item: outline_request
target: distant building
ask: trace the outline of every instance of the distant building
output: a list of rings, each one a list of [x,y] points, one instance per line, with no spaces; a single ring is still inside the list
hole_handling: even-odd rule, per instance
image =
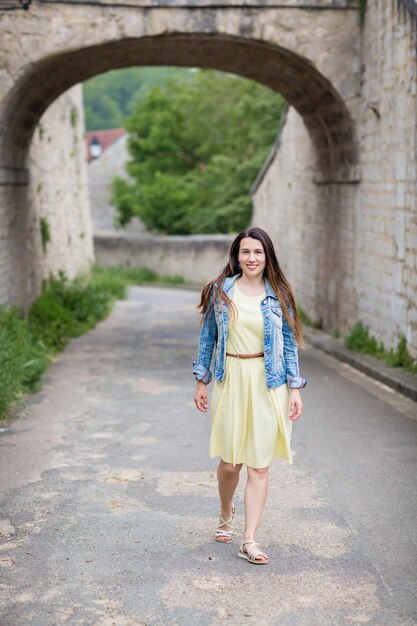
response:
[[[128,159],[127,148],[127,135],[125,129],[120,128],[106,130],[88,131],[86,135],[86,144],[88,167],[90,204],[94,231],[115,231],[114,221],[116,214],[115,209],[110,203],[110,186],[112,179],[116,176],[126,176],[125,165]],[[124,231],[142,233],[147,231],[140,218],[134,218]]]
[[[114,129],[92,131],[87,131],[86,135],[87,153],[87,160],[90,162],[98,158],[115,143],[127,134],[124,128],[116,128]]]

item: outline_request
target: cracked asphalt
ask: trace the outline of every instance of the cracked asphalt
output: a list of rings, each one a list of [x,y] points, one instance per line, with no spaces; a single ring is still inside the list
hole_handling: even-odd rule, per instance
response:
[[[272,466],[269,499],[258,539],[271,558],[270,566],[254,566],[236,557],[243,521],[243,474],[236,501],[238,535],[233,545],[215,543],[211,534],[217,520],[216,461],[208,458],[209,421],[193,407],[194,381],[190,371],[198,338],[197,293],[185,289],[132,287],[128,300],[117,303],[112,315],[87,334],[71,342],[49,370],[42,391],[28,399],[20,417],[0,428],[0,625],[5,626],[46,626],[58,624],[110,626],[333,625],[346,624],[417,625],[416,579],[417,404],[309,345],[300,355],[302,373],[310,382],[303,391],[304,415],[293,427],[294,466],[277,459]]]

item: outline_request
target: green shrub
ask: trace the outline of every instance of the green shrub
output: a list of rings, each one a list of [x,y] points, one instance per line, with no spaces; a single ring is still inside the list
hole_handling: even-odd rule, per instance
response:
[[[36,390],[40,387],[42,375],[54,354],[63,349],[70,338],[80,335],[94,325],[108,314],[115,299],[124,297],[126,290],[126,283],[119,278],[99,276],[91,279],[79,278],[71,282],[64,275],[46,282],[41,293],[26,316],[16,308],[8,311],[0,306],[0,418],[6,418],[12,405],[23,393]]]
[[[63,274],[59,279],[50,280],[40,297],[36,300],[29,313],[28,321],[31,334],[34,340],[41,343],[49,350],[55,352],[63,349],[70,338],[78,336],[93,326],[110,312],[112,301],[114,297],[112,293],[93,282],[82,279],[77,279],[70,283]]]
[[[46,218],[42,217],[41,217],[39,221],[40,227],[41,238],[43,250],[45,253],[49,243],[51,242],[51,232],[49,223]]]
[[[1,374],[0,379],[0,414],[3,414],[8,406],[19,394],[21,389],[27,344],[28,333],[26,320],[22,318],[17,310],[7,311],[2,307],[0,307],[0,370]]]
[[[124,299],[126,296],[129,283],[123,272],[116,269],[103,268],[99,266],[94,266],[92,270],[92,280],[95,286],[106,293],[111,297],[115,299]]]
[[[366,12],[367,6],[367,0],[359,0],[359,18],[361,26],[363,26],[364,25]]]
[[[402,335],[398,343],[396,351],[390,350],[385,356],[385,360],[387,364],[393,367],[402,367],[406,369],[412,373],[417,373],[417,365],[416,361],[412,358],[407,348],[405,335]]]
[[[77,124],[78,118],[78,111],[76,107],[74,105],[71,109],[70,114],[70,121],[72,128],[75,128]]]
[[[93,275],[94,281],[99,281],[111,284],[113,280],[115,284],[124,284],[126,288],[130,284],[164,283],[169,284],[184,284],[185,282],[183,277],[179,276],[170,277],[166,276],[159,276],[155,271],[148,268],[106,268],[98,266],[93,267]]]
[[[302,307],[298,305],[297,308],[300,318],[302,325],[304,325],[319,329],[321,329],[322,325],[318,322],[314,322],[302,308]]]
[[[52,278],[44,284],[41,295],[37,298],[26,317],[18,308],[8,310],[0,306],[0,419],[7,417],[13,404],[23,393],[36,390],[40,387],[42,375],[54,354],[63,349],[71,337],[79,336],[109,314],[114,300],[125,298],[129,284],[158,282],[184,283],[182,277],[162,278],[150,269],[114,269],[94,267],[91,278],[83,277],[70,281],[62,274],[57,278]]]
[[[406,339],[403,334],[398,343],[396,350],[387,351],[382,342],[378,343],[376,339],[369,334],[369,329],[361,322],[357,322],[344,342],[346,347],[354,351],[360,352],[374,356],[383,360],[391,367],[400,367],[411,373],[417,373],[417,364],[408,351],[406,343]]]
[[[382,343],[378,344],[377,340],[373,337],[369,335],[369,329],[360,321],[355,324],[345,341],[345,346],[350,349],[355,351],[362,352],[376,356],[382,356],[384,352],[384,348]]]
[[[8,311],[0,305],[0,418],[5,416],[7,409],[23,392],[37,389],[40,378],[48,363],[50,358],[44,346],[37,341],[33,339],[29,330],[28,320],[24,317],[23,313],[16,308]]]

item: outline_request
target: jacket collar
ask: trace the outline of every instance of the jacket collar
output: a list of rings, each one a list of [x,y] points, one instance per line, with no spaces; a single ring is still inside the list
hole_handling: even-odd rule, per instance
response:
[[[236,275],[226,278],[223,284],[223,290],[227,295],[233,289],[235,281],[242,275],[237,273]],[[278,300],[278,298],[273,289],[270,283],[266,277],[264,279],[265,284],[266,296],[274,298]]]

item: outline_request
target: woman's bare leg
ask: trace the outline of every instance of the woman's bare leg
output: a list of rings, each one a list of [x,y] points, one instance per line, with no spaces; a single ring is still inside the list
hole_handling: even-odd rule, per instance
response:
[[[245,526],[244,541],[252,541],[256,542],[256,535],[263,513],[268,491],[268,475],[269,467],[258,469],[247,467],[248,477],[244,495],[245,509]],[[261,558],[259,560],[266,560]]]
[[[221,504],[221,514],[224,520],[230,519],[232,512],[233,499],[239,480],[239,476],[242,464],[234,466],[230,463],[226,463],[221,458],[217,468],[218,486]],[[219,528],[223,530],[230,530],[229,525],[221,525]]]

